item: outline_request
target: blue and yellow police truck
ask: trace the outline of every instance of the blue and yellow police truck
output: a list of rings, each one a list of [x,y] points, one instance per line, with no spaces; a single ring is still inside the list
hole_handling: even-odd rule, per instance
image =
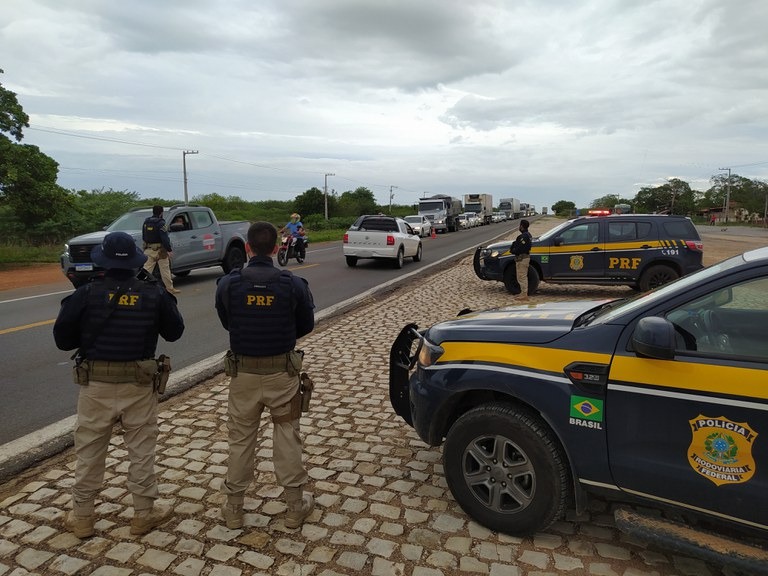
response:
[[[611,215],[585,216],[566,221],[532,241],[528,278],[528,295],[534,295],[541,281],[559,284],[626,285],[642,291],[646,291],[702,268],[703,243],[692,221],[688,217],[661,215]],[[479,279],[501,281],[510,293],[518,295],[520,288],[516,279],[515,258],[511,251],[512,241],[508,240],[477,248],[474,255],[474,270]]]
[[[768,251],[766,247],[712,265],[649,292],[628,299],[527,304],[479,312],[463,311],[459,316],[424,329],[409,323],[400,332],[390,349],[389,393],[393,408],[428,446],[442,446],[445,480],[457,502],[473,519],[492,530],[526,536],[545,529],[568,510],[586,511],[590,493],[623,502],[615,514],[618,527],[637,536],[690,552],[692,545],[707,558],[735,565],[750,574],[768,572],[768,552],[759,546],[768,535],[768,298]],[[742,541],[695,535],[713,527],[722,535],[732,529],[748,537]],[[587,223],[610,224],[614,219],[567,222],[550,240]],[[687,527],[674,523],[681,518],[691,524]]]

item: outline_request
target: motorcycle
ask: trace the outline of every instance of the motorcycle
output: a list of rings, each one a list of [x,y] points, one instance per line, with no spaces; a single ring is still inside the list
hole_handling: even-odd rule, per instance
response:
[[[282,266],[286,266],[289,259],[296,258],[298,263],[303,263],[306,257],[306,248],[308,244],[308,240],[305,236],[303,239],[303,247],[299,250],[296,244],[298,239],[290,235],[283,235],[281,244],[278,250],[277,257],[278,263]]]

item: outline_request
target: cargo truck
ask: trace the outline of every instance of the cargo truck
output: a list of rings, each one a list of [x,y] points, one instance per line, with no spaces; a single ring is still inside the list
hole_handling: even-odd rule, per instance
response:
[[[480,224],[483,225],[491,224],[493,221],[493,204],[492,195],[488,194],[468,194],[464,196],[464,209],[468,212],[473,212],[477,214],[480,220]]]
[[[459,229],[458,216],[464,211],[460,200],[456,198],[441,194],[437,194],[427,198],[423,198],[419,200],[418,214],[426,217],[431,221],[433,228],[436,232],[454,232]]]
[[[499,206],[499,210],[503,212],[507,215],[507,219],[517,219],[521,217],[521,212],[520,203],[519,199],[513,198],[504,198],[500,199]]]

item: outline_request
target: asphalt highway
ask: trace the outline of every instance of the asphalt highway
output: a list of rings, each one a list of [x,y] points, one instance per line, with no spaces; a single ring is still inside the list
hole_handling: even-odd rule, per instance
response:
[[[72,352],[58,351],[52,337],[52,326],[58,312],[60,300],[73,290],[64,276],[60,284],[5,291],[0,294],[0,334],[3,358],[0,379],[2,398],[0,405],[0,446],[76,414],[77,389],[71,378]],[[413,279],[433,266],[454,260],[473,251],[475,247],[516,231],[517,222],[506,222],[423,239],[423,260],[417,263],[408,260],[400,271],[387,263],[361,260],[355,268],[349,268],[345,263],[340,242],[310,243],[307,258],[302,265],[291,259],[286,268],[307,279],[313,294],[318,315],[349,306],[370,293],[402,280]],[[186,326],[184,336],[176,343],[159,342],[157,351],[171,356],[174,371],[182,370],[204,360],[224,353],[228,347],[228,336],[219,323],[213,305],[216,279],[223,273],[220,268],[193,271],[188,277],[175,279],[174,285],[182,291],[177,298]]]

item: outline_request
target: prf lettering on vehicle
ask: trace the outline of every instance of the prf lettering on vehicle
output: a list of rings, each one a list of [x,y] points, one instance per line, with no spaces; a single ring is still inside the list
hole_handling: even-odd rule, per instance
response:
[[[274,295],[252,295],[250,294],[246,296],[246,306],[264,306],[268,307],[272,306],[274,301],[275,297]]]
[[[628,269],[637,270],[642,261],[642,258],[613,257],[609,257],[609,269]]]
[[[137,307],[140,303],[141,298],[139,294],[121,294],[117,301],[117,306],[126,307]],[[115,296],[116,292],[109,292],[108,295],[108,301],[112,301]]]
[[[758,434],[746,423],[736,423],[723,416],[717,418],[701,415],[689,421],[692,432],[692,438],[688,453],[689,464],[695,471],[717,485],[745,483],[753,477],[756,465],[752,452],[753,443]]]

